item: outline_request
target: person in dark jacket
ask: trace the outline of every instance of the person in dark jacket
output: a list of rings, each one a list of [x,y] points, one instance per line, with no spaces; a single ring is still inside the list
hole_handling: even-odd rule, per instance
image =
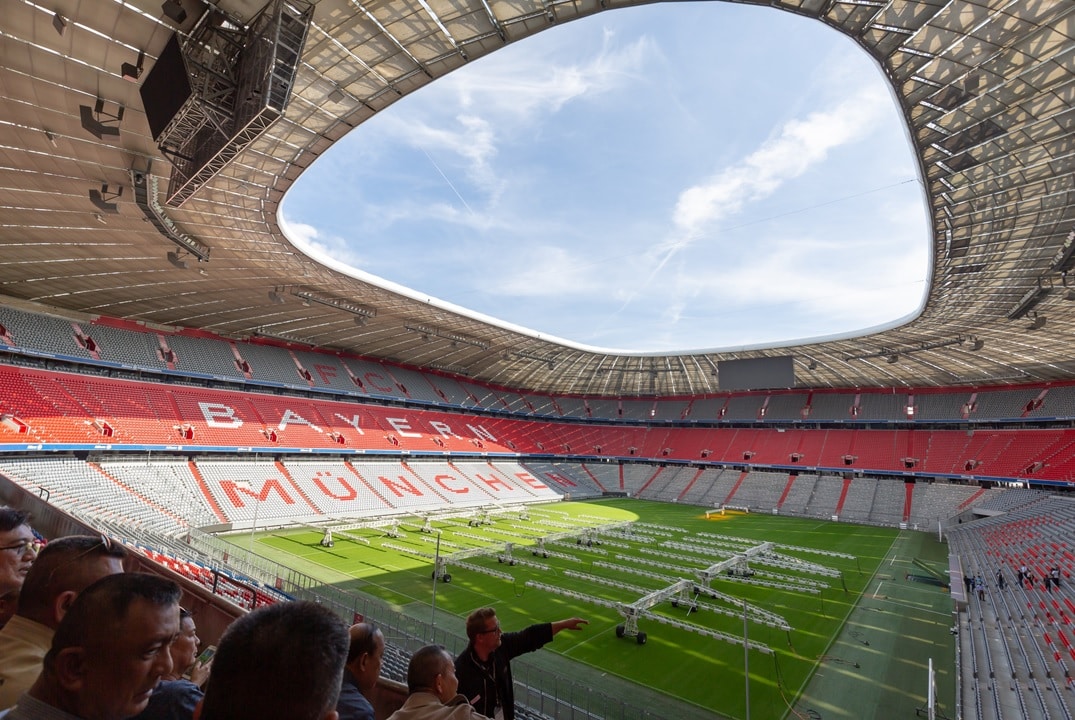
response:
[[[468,647],[455,659],[455,668],[459,683],[458,692],[466,697],[479,713],[495,720],[513,720],[515,715],[513,686],[510,661],[519,655],[537,650],[552,640],[563,629],[579,630],[589,622],[577,617],[550,623],[535,624],[517,632],[502,632],[494,608],[481,608],[471,613],[466,620],[466,630],[469,641]]]
[[[382,667],[385,645],[383,633],[371,624],[363,622],[352,625],[349,629],[350,645],[343,675],[340,695],[337,701],[336,709],[340,720],[374,720],[375,712],[370,700],[372,693],[378,682]]]

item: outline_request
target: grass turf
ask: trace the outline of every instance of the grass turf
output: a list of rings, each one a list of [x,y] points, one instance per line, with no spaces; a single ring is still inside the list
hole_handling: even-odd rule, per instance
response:
[[[649,636],[645,646],[616,634],[623,617],[613,609],[527,587],[526,581],[535,581],[615,602],[631,603],[644,593],[693,575],[651,565],[654,561],[697,570],[727,558],[733,550],[717,548],[715,534],[818,551],[778,549],[781,553],[841,571],[838,578],[751,563],[757,572],[828,583],[819,594],[740,583],[724,577],[713,580],[712,588],[787,619],[791,632],[751,622],[746,629],[750,640],[766,644],[773,653],[749,652],[751,719],[784,718],[833,643],[900,533],[893,529],[754,514],[732,514],[706,519],[701,508],[632,500],[556,503],[531,509],[530,521],[518,520],[518,513],[493,519],[495,523],[475,529],[460,523],[439,522],[442,557],[461,550],[515,543],[516,566],[498,562],[495,555],[469,558],[465,562],[512,575],[511,581],[449,564],[452,582],[437,584],[437,612],[463,616],[476,607],[494,605],[505,629],[577,615],[591,621],[582,633],[562,632],[548,648],[573,659],[731,718],[747,717],[743,647],[643,617],[638,626]],[[402,552],[397,547],[431,555],[435,552],[434,537],[408,526],[402,539],[385,538],[383,531],[363,530],[352,532],[370,541],[367,546],[337,534],[334,548],[323,548],[317,531],[278,532],[256,538],[258,552],[332,585],[346,583],[404,610],[430,605],[432,560]],[[648,538],[605,535],[596,549],[577,545],[571,539],[546,549],[568,557],[533,557],[528,546],[537,538],[574,527],[638,520]],[[742,611],[722,601],[701,596],[702,603],[725,610],[674,608],[668,601],[652,609],[654,614],[743,638]],[[667,547],[668,541],[694,545],[695,551]],[[621,589],[608,582],[637,586],[642,592]],[[657,579],[643,573],[667,576],[670,580]],[[845,553],[854,558],[821,553]]]

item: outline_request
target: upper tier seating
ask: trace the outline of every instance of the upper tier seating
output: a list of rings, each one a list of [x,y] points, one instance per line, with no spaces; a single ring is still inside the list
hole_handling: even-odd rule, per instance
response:
[[[501,416],[476,416],[433,410],[393,407],[320,397],[298,397],[135,381],[0,365],[0,416],[0,444],[73,443],[92,448],[102,444],[194,449],[205,446],[259,448],[266,452],[341,451],[363,450],[484,453],[492,452],[716,462],[837,471],[920,473],[932,476],[1018,478],[1067,481],[1075,470],[1075,430],[1058,428],[947,430],[737,427],[681,427],[583,423]]]
[[[477,407],[479,403],[467,393],[465,388],[452,378],[429,373],[424,375],[438,396],[446,403],[460,407],[468,408]]]
[[[245,377],[237,365],[237,359],[232,344],[217,339],[189,336],[180,334],[167,336],[167,343],[175,358],[174,365],[179,372],[192,373],[226,379],[241,380]]]
[[[188,374],[256,384],[285,385],[300,390],[313,388],[363,396],[373,396],[550,417],[560,416],[634,422],[691,420],[698,422],[807,422],[909,420],[988,422],[999,419],[1075,418],[1075,385],[971,389],[826,392],[822,391],[777,391],[675,399],[633,398],[559,398],[481,386],[476,383],[374,361],[276,345],[263,340],[252,342],[226,341],[193,329],[172,333],[105,318],[78,322],[0,305],[0,347],[25,350],[32,356],[54,354],[88,365],[98,363],[184,376]],[[913,404],[913,417],[907,414],[908,401]]]
[[[805,394],[797,393],[795,394],[777,394],[770,396],[765,408],[764,418],[768,421],[802,421],[807,398]]]
[[[919,392],[914,395],[914,419],[920,421],[957,421],[963,418],[965,405],[969,402],[970,394],[965,391],[954,390],[945,392]]]
[[[903,391],[896,393],[862,393],[859,397],[858,413],[855,418],[860,421],[889,420],[898,421],[907,419],[907,413],[908,397]]]
[[[150,332],[138,332],[102,325],[81,324],[84,333],[92,339],[101,360],[135,368],[153,368],[163,371],[169,368],[162,356],[158,335]]]
[[[6,328],[8,336],[14,341],[15,346],[35,349],[64,356],[86,359],[92,359],[92,353],[76,341],[74,327],[70,321],[48,315],[28,313],[0,305],[0,324]]]
[[[299,383],[306,382],[311,388],[326,389],[331,389],[346,393],[361,393],[359,386],[352,378],[350,372],[339,358],[331,355],[296,350],[291,352],[299,369]]]
[[[812,421],[839,420],[849,420],[854,419],[851,410],[854,405],[855,396],[843,393],[821,393],[815,392],[811,398],[808,419]]]

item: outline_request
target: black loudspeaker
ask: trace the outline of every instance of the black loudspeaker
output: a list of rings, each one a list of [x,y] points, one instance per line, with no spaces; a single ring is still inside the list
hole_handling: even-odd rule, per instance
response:
[[[166,16],[177,24],[181,24],[187,20],[187,13],[180,3],[176,0],[166,0],[162,5],[162,10]]]

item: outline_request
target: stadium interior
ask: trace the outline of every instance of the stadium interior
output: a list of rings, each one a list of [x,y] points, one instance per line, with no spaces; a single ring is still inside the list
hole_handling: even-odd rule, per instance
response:
[[[646,500],[708,513],[752,514],[885,529],[943,547],[943,560],[880,570],[887,585],[919,582],[944,592],[938,638],[952,658],[939,683],[923,672],[889,690],[932,718],[1071,717],[1075,702],[1075,584],[1075,358],[1075,61],[1075,3],[1056,0],[743,0],[824,23],[852,39],[881,66],[902,113],[928,200],[933,261],[926,303],[916,319],[882,331],[791,346],[668,353],[615,353],[550,339],[321,265],[292,246],[278,224],[279,204],[293,182],[340,138],[392,103],[466,63],[562,22],[638,3],[615,0],[426,1],[261,0],[10,0],[1,21],[3,159],[0,175],[0,501],[30,511],[44,536],[102,532],[137,549],[139,567],[179,579],[210,642],[241,612],[269,603],[311,598],[391,629],[378,716],[400,701],[407,654],[431,636],[458,650],[459,628],[428,626],[360,588],[335,585],[263,546],[261,539],[304,530],[331,539],[429,531],[434,523],[487,522],[576,501]],[[741,711],[591,679],[602,700],[579,702],[580,669],[540,665],[518,673],[520,712],[531,718],[665,718],[744,717]],[[798,692],[820,705],[864,700],[826,697],[828,674],[818,669],[771,717],[806,717]],[[774,552],[760,545],[713,566],[745,583],[759,581],[747,562]],[[581,526],[519,540],[595,542],[599,530]],[[433,587],[452,582],[439,555],[424,554],[423,574]],[[651,611],[622,601],[623,633],[645,643],[633,622]],[[484,559],[516,564],[503,537]],[[573,614],[586,614],[589,600],[564,597]],[[970,575],[987,579],[989,593],[971,592]],[[1017,583],[1013,568],[1026,565],[1035,580]],[[874,577],[863,603],[884,597]],[[857,709],[847,717],[893,717]]]

